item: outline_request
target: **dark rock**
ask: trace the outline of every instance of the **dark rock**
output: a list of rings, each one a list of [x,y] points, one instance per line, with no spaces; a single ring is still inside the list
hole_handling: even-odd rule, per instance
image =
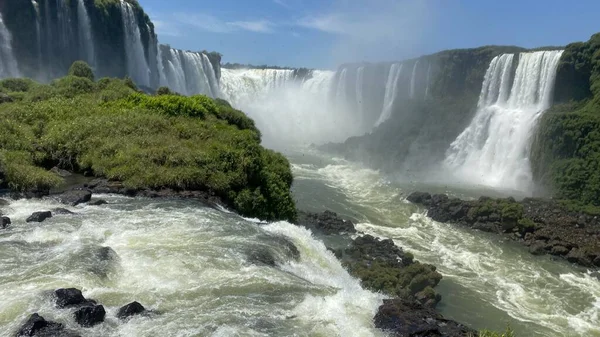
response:
[[[20,337],[80,337],[77,334],[66,330],[62,324],[50,321],[46,321],[41,315],[40,317],[37,313],[33,313],[29,318],[21,327],[15,336]]]
[[[547,245],[546,242],[542,241],[536,241],[530,245],[529,250],[531,254],[536,255],[542,255],[546,253],[546,249]]]
[[[480,230],[485,232],[498,233],[498,227],[493,223],[489,223],[477,222],[471,227],[474,229]]]
[[[3,216],[1,217],[0,218],[0,229],[4,229],[8,227],[11,223],[11,222],[10,218]]]
[[[459,323],[446,319],[432,308],[428,308],[423,306],[418,303],[399,299],[385,300],[379,308],[374,320],[376,327],[390,333],[391,336],[398,337],[431,337],[435,336],[454,337],[464,337],[470,334],[476,335],[475,331]]]
[[[551,252],[554,255],[564,255],[568,254],[570,250],[566,247],[560,245],[556,245],[552,247]]]
[[[71,190],[73,191],[68,191],[61,194],[57,196],[58,201],[65,204],[73,206],[83,203],[89,202],[92,196],[92,192],[88,190]]]
[[[108,202],[104,200],[100,199],[96,200],[95,200],[88,203],[88,205],[93,206],[98,206],[107,204]]]
[[[10,204],[7,200],[3,199],[0,199],[0,207],[3,206],[8,206]]]
[[[128,304],[122,307],[118,310],[117,317],[122,320],[124,320],[136,315],[145,314],[146,310],[139,302],[135,301],[133,302]]]
[[[431,202],[432,197],[431,194],[423,192],[412,192],[407,198],[408,201],[417,204],[425,205],[429,205]]]
[[[592,261],[587,257],[583,251],[583,250],[576,248],[572,248],[566,257],[569,262],[576,263],[587,267],[591,267],[592,265]]]
[[[67,209],[63,208],[56,208],[51,211],[55,214],[64,215],[72,215],[77,214]]]
[[[248,261],[253,264],[264,265],[275,267],[276,263],[275,258],[272,253],[268,248],[264,247],[260,247],[252,250],[248,255]]]
[[[66,289],[58,289],[54,291],[55,298],[55,302],[58,308],[82,307],[85,306],[93,306],[97,303],[93,300],[89,300],[85,298],[80,290],[73,288],[68,288]]]
[[[104,321],[106,313],[104,307],[101,305],[96,305],[94,306],[89,306],[83,307],[75,311],[74,316],[76,322],[80,325],[84,327],[92,327]]]
[[[50,171],[56,174],[61,177],[65,178],[66,177],[72,176],[72,173],[68,171],[61,169],[57,167],[53,167]]]
[[[26,219],[26,222],[42,222],[47,219],[52,217],[52,213],[49,211],[43,211],[39,212],[35,212],[30,216]]]
[[[349,233],[355,233],[356,231],[353,222],[340,218],[336,213],[329,211],[325,211],[325,212],[318,214],[313,213],[299,212],[299,217],[298,224],[315,231],[327,235]]]

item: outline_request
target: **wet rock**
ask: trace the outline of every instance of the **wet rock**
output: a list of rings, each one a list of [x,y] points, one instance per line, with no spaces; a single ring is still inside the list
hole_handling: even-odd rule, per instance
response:
[[[56,197],[59,202],[63,203],[68,205],[75,206],[79,204],[89,202],[92,196],[92,192],[88,190],[71,190],[73,191],[68,191],[61,194]]]
[[[49,211],[42,211],[40,212],[35,212],[30,216],[26,219],[26,222],[42,222],[46,220],[47,219],[52,217],[52,213]]]
[[[41,316],[34,312],[29,318],[21,327],[15,336],[20,337],[79,337],[79,335],[73,332],[66,330],[62,324],[46,320]]]
[[[83,296],[81,291],[77,289],[73,288],[68,288],[64,289],[57,289],[54,293],[56,306],[61,309],[75,307],[92,306],[96,305],[96,301],[87,299]]]
[[[146,313],[146,310],[143,305],[136,301],[133,302],[128,304],[122,307],[118,310],[117,317],[122,320],[125,320],[131,317],[136,315],[140,315]]]
[[[56,208],[51,211],[55,214],[64,215],[72,215],[77,214],[67,209],[63,208]]]
[[[341,218],[335,213],[330,211],[326,211],[322,213],[315,213],[299,212],[299,217],[298,224],[326,235],[349,233],[355,233],[356,230],[352,222]]]
[[[432,198],[431,194],[423,192],[415,192],[411,194],[407,197],[407,201],[417,204],[428,205],[432,202]]]
[[[50,171],[63,178],[68,177],[73,175],[72,173],[66,170],[61,169],[57,167],[53,167]]]
[[[547,246],[546,242],[542,241],[536,241],[532,243],[529,248],[529,252],[534,255],[542,255],[546,253],[546,246]]]
[[[96,305],[90,306],[83,307],[79,309],[74,312],[75,321],[80,325],[84,327],[92,327],[103,322],[105,318],[106,314],[104,307],[101,305]]]
[[[269,249],[265,247],[260,247],[251,251],[248,255],[248,261],[253,264],[264,265],[274,267],[276,266],[275,258]]]
[[[8,201],[4,199],[0,199],[0,207],[4,206],[8,206],[10,203]]]
[[[428,308],[423,306],[418,303],[399,299],[392,299],[383,301],[385,302],[379,308],[374,320],[375,326],[387,332],[392,336],[397,337],[431,337],[435,336],[452,337],[464,337],[470,334],[476,335],[475,331],[459,323],[446,319],[432,308]]]
[[[11,223],[11,221],[9,217],[1,216],[0,219],[0,229],[6,229]]]
[[[104,200],[100,199],[96,200],[95,200],[88,203],[88,205],[93,206],[99,206],[107,204],[108,202]]]
[[[566,247],[559,245],[557,245],[552,247],[551,252],[554,255],[564,255],[568,254],[570,250]]]
[[[488,223],[481,222],[477,222],[471,227],[474,229],[480,230],[485,232],[496,233],[498,232],[498,228],[496,224],[487,222]]]
[[[576,248],[572,248],[569,252],[566,257],[569,262],[576,263],[587,267],[591,267],[592,266],[592,262],[585,254],[583,250]]]

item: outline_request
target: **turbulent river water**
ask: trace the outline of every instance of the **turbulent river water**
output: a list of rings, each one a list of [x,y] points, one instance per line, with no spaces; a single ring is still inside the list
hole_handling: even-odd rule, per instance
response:
[[[24,219],[33,212],[61,206],[52,200],[13,201],[1,210],[13,220],[12,229],[0,231],[0,336],[11,336],[31,313],[38,312],[47,319],[61,322],[85,336],[384,336],[372,325],[372,318],[384,297],[362,289],[358,281],[349,276],[332,254],[306,230],[284,222],[266,224],[187,201],[135,199],[109,195],[100,195],[110,203],[102,206],[78,206],[69,208],[77,215],[58,215],[40,224],[27,224]],[[358,221],[358,230],[394,240],[397,244],[414,253],[417,259],[437,266],[444,277],[437,290],[444,296],[439,308],[448,317],[479,328],[501,329],[507,322],[522,336],[600,336],[600,281],[585,270],[545,257],[534,257],[519,246],[494,236],[432,221],[423,215],[423,210],[404,201],[408,192],[426,186],[389,184],[380,173],[309,151],[288,153],[296,177],[294,193],[300,208],[315,211],[331,209]],[[61,287],[78,287],[86,297],[96,299],[107,308],[107,322],[90,329],[79,328],[72,320],[72,311],[55,308],[47,291]],[[118,307],[135,300],[158,313],[150,317],[139,317],[123,324],[114,317]],[[254,255],[267,250],[275,256],[277,267],[252,263]],[[118,257],[104,261],[95,254],[100,247],[111,247]],[[288,241],[298,246],[300,257],[296,260],[290,255]]]

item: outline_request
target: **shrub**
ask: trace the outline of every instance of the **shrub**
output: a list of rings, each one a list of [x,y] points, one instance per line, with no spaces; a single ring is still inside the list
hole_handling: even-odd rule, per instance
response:
[[[5,79],[0,81],[0,88],[4,89],[4,91],[9,92],[25,92],[29,91],[33,87],[37,85],[33,80],[24,78],[11,78]]]
[[[71,76],[86,78],[90,80],[90,81],[94,81],[94,74],[92,69],[86,62],[82,61],[75,61],[71,66],[68,72],[68,75]]]

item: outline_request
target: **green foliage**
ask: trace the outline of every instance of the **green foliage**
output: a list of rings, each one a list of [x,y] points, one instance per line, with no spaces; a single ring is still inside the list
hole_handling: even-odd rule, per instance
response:
[[[95,83],[84,77],[68,76],[47,85],[32,85],[29,92],[21,92],[22,100],[0,104],[0,119],[4,122],[0,132],[0,171],[4,172],[5,184],[14,189],[47,189],[59,183],[60,178],[46,170],[55,165],[77,171],[91,171],[96,175],[123,182],[126,187],[133,189],[166,188],[209,191],[215,194],[244,215],[267,220],[295,220],[296,212],[290,190],[293,180],[289,163],[281,154],[260,147],[260,136],[252,121],[240,112],[204,96],[187,97],[172,95],[150,96],[135,92],[123,79],[102,79]]]
[[[5,79],[0,81],[0,90],[7,92],[26,92],[28,91],[37,84],[32,80],[24,78],[11,78]]]
[[[478,337],[514,337],[516,336],[514,332],[510,327],[511,326],[507,326],[506,330],[503,332],[496,332],[488,330],[483,330],[479,332]],[[471,334],[469,337],[474,337],[476,336]]]
[[[82,61],[75,61],[71,66],[67,75],[72,76],[86,78],[90,80],[90,81],[94,81],[94,74],[92,69],[86,62]]]
[[[178,94],[170,90],[170,88],[166,87],[161,87],[157,89],[156,94],[156,95],[160,96],[161,95],[174,95]]]
[[[595,34],[588,42],[570,44],[566,49],[561,59],[557,76],[557,100],[571,102],[557,105],[545,113],[541,120],[532,148],[532,167],[535,179],[542,184],[548,186],[556,198],[570,200],[577,204],[600,206],[600,125],[600,34]]]
[[[503,205],[503,206],[501,210],[501,215],[503,220],[518,220],[522,218],[523,216],[523,207],[521,204],[514,202],[508,202]]]

